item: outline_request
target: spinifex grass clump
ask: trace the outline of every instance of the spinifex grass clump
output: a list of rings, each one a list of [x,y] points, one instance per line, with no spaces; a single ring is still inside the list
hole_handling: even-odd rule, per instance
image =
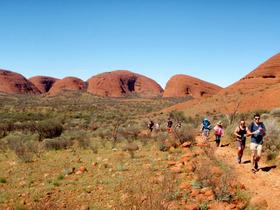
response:
[[[280,130],[279,123],[274,119],[267,119],[269,120],[265,120],[264,123],[266,127],[267,132],[264,141],[264,150],[266,154],[267,158],[267,160],[271,160],[275,159],[278,155],[280,151]]]
[[[277,109],[273,109],[270,113],[270,115],[276,118],[280,118],[280,108],[275,108]]]
[[[139,148],[137,144],[133,143],[129,143],[125,145],[122,147],[123,152],[124,151],[127,151],[129,153],[131,158],[134,158],[135,153],[138,149],[139,151]]]
[[[39,157],[41,153],[41,149],[39,143],[36,139],[39,138],[35,135],[25,134],[20,133],[16,133],[14,134],[10,134],[3,139],[2,138],[2,143],[6,145],[10,150],[14,151],[14,152],[18,158],[24,162],[31,162],[35,156]]]

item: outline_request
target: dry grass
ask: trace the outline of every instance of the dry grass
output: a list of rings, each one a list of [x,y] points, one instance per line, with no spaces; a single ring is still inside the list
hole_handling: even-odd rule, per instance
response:
[[[73,209],[80,207],[82,205],[87,205],[92,209],[120,208],[125,209],[130,209],[134,206],[141,209],[162,209],[163,203],[167,195],[175,190],[174,180],[166,171],[165,154],[157,151],[156,146],[154,142],[150,142],[148,145],[135,153],[135,158],[131,159],[128,154],[120,150],[122,145],[117,145],[118,151],[112,151],[110,143],[103,145],[98,142],[98,154],[94,153],[89,149],[85,149],[78,147],[70,149],[57,151],[49,151],[44,153],[41,158],[37,158],[32,162],[27,163],[19,162],[13,152],[8,152],[8,159],[4,156],[0,156],[1,180],[5,180],[1,185],[0,192],[1,196],[0,201],[0,208],[4,208],[8,206],[15,207],[24,207],[24,209],[62,208]],[[80,166],[85,166],[88,171],[82,174],[76,174],[71,172],[72,168],[79,169]],[[153,178],[163,176],[163,182],[158,182]],[[96,161],[96,166],[91,165]]]

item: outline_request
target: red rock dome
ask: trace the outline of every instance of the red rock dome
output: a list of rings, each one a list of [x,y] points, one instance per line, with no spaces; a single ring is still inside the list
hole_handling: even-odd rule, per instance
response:
[[[86,90],[87,85],[86,84],[84,81],[76,77],[66,77],[61,80],[56,81],[50,90],[49,91],[50,95],[55,95],[66,90],[70,90],[74,91],[79,90]]]
[[[166,110],[168,111],[176,109],[185,110],[186,114],[207,113],[212,113],[221,112],[225,113],[244,112],[252,112],[256,110],[268,110],[280,107],[280,54],[277,54],[266,61],[260,65],[255,69],[240,80],[229,86],[221,90],[218,94],[214,95],[206,100],[201,100],[189,101],[185,103],[179,104],[169,108]]]
[[[0,69],[0,92],[2,92],[10,94],[39,94],[40,92],[35,86],[34,84],[33,84],[20,74],[11,71]]]
[[[260,78],[265,78],[263,79],[270,78],[279,78],[280,76],[280,53],[278,53],[260,65],[254,70],[244,77],[243,79]]]
[[[30,81],[39,89],[41,93],[45,93],[49,91],[55,82],[59,80],[59,79],[51,77],[45,76],[35,76],[30,78],[29,77],[29,81]]]
[[[164,91],[163,97],[182,97],[191,96],[194,98],[199,98],[204,97],[211,96],[219,92],[222,88],[216,85],[196,78],[187,75],[179,74],[172,77],[169,80]]]
[[[160,85],[153,80],[149,78],[142,75],[138,74],[125,70],[116,70],[118,71],[107,72],[91,77],[88,81],[88,87],[87,91],[93,94],[103,96],[120,97],[129,95],[137,93],[136,94],[142,97],[153,97],[162,95],[163,90]]]

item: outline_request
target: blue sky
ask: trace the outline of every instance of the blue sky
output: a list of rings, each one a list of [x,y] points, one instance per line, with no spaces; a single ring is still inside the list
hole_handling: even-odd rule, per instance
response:
[[[14,71],[22,74],[27,77],[38,75],[44,75],[62,78],[66,76],[77,76],[84,80],[102,72],[120,69],[127,69],[151,77],[164,87],[169,78],[175,74],[187,74],[225,87],[244,76],[270,57],[279,52],[280,42],[280,1],[276,0],[186,0],[50,0],[0,0],[0,68]]]

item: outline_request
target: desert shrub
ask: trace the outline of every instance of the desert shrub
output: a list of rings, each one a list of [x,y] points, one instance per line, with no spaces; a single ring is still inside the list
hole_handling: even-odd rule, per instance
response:
[[[126,127],[122,127],[119,132],[120,132],[121,135],[126,139],[130,139],[134,140],[137,139],[138,135],[141,131],[141,126],[137,124],[132,124],[134,125],[130,125]]]
[[[166,132],[159,132],[156,137],[159,142],[164,142],[168,137],[168,133]]]
[[[186,120],[186,118],[184,112],[180,111],[179,111],[173,110],[175,111],[171,111],[169,117],[175,121],[176,123],[179,122],[185,122]]]
[[[10,150],[14,151],[17,157],[24,162],[31,162],[36,154],[37,157],[38,156],[40,155],[40,147],[39,143],[35,140],[33,139],[37,139],[37,136],[35,135],[25,135],[20,133],[16,133],[14,134],[10,134],[4,138],[4,140]]]
[[[45,138],[51,138],[60,136],[63,130],[61,123],[54,120],[44,120],[46,121],[42,121],[37,124],[37,128],[36,128],[39,135],[39,139],[41,140]]]
[[[4,138],[0,138],[0,152],[4,154],[5,154],[8,149],[8,147],[7,143]]]
[[[77,146],[85,149],[89,147],[91,143],[90,140],[90,133],[86,131],[81,130],[75,131],[77,130],[71,130],[73,131],[68,131],[63,133],[60,137],[66,140],[71,141]]]
[[[57,150],[66,149],[72,146],[73,145],[73,141],[69,140],[70,139],[66,139],[59,137],[61,138],[49,139],[44,139],[43,144],[44,142],[44,147],[48,150]]]
[[[185,124],[189,124],[193,125],[194,128],[196,128],[200,126],[201,122],[201,117],[198,115],[194,116],[196,117],[192,117],[190,116],[186,117],[185,122],[187,123]]]
[[[275,119],[268,119],[270,120],[265,120],[264,123],[266,127],[267,133],[266,131],[266,136],[264,142],[264,151],[265,151],[267,156],[267,160],[271,160],[276,158],[279,153],[280,149],[280,129],[279,125]]]
[[[185,125],[185,124],[180,128],[175,128],[174,131],[175,137],[181,144],[187,141],[191,141],[193,144],[195,141],[195,131],[193,127],[191,126],[193,125]]]
[[[164,143],[160,143],[159,146],[159,150],[163,152],[170,150],[169,149],[169,147],[165,144]]]
[[[261,115],[261,119],[264,120],[266,120],[270,118],[270,114],[266,113],[265,113]]]
[[[89,149],[95,154],[99,153],[98,152],[98,145],[95,141],[94,144],[92,141],[90,145],[89,144]]]
[[[271,116],[276,117],[280,117],[280,108],[275,108],[277,109],[273,109],[270,113]]]
[[[94,122],[90,122],[90,124],[88,126],[89,129],[93,131],[96,131],[100,126],[98,123]]]
[[[109,137],[111,134],[111,132],[109,128],[101,128],[97,129],[94,133],[94,135],[101,138],[102,139],[109,139]]]
[[[234,134],[234,132],[236,128],[239,124],[237,123],[229,125],[228,125],[226,129],[225,130],[225,134],[231,139],[235,139],[236,138]]]
[[[1,116],[0,118],[2,121],[6,121],[7,120],[11,122],[18,122],[35,121],[40,121],[45,119],[49,117],[49,114],[38,113],[34,112],[28,112],[24,111],[26,112],[1,112]]]
[[[9,134],[7,133],[13,130],[13,124],[10,122],[3,122],[1,123],[0,124],[0,138],[4,137]]]
[[[3,183],[1,184],[6,183],[7,183],[7,182],[6,178],[2,177],[0,177],[0,183]]]

